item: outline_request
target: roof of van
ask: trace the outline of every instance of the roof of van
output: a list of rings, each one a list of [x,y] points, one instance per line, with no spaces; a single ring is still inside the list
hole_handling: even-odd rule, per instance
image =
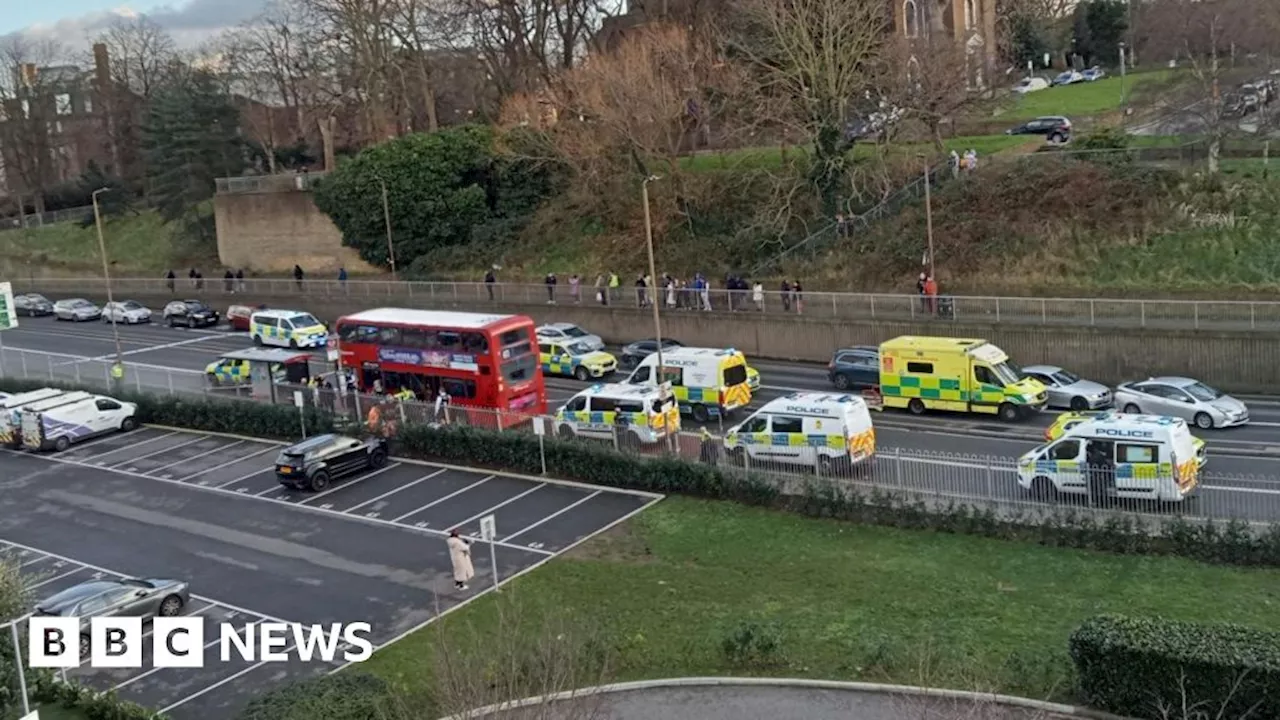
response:
[[[860,404],[865,404],[865,400],[858,395],[820,392],[796,392],[769,401],[760,409],[768,411],[774,411],[781,407],[793,407],[799,405],[809,406],[811,409],[834,410],[848,406],[856,406]]]
[[[984,340],[968,338],[956,338],[929,336],[900,336],[884,342],[881,346],[881,350],[911,350],[933,352],[944,352],[961,351],[968,352],[988,342]]]
[[[738,353],[737,349],[729,348],[709,348],[699,347],[679,346],[675,347],[664,348],[661,354],[664,358],[669,357],[704,357],[708,358],[729,356]],[[653,353],[650,357],[654,357],[656,362],[657,353]]]
[[[286,318],[298,315],[311,315],[311,313],[305,311],[285,309],[264,309],[262,310],[256,310],[251,314],[273,317],[281,317]]]
[[[48,399],[33,403],[23,407],[24,411],[40,412],[79,402],[93,398],[94,396],[87,392],[76,391],[62,394]]]
[[[2,404],[6,407],[12,407],[55,397],[64,394],[66,391],[54,388],[42,388],[35,390],[9,395],[0,400],[0,404]]]
[[[615,383],[600,383],[590,386],[578,394],[583,394],[629,398],[646,398],[660,394],[660,386],[645,384]]]
[[[1087,419],[1086,422],[1092,421],[1097,424],[1112,425],[1120,426],[1125,425],[1152,426],[1175,427],[1181,425],[1186,425],[1186,421],[1180,418],[1166,416],[1131,414],[1113,412],[1103,414]]]

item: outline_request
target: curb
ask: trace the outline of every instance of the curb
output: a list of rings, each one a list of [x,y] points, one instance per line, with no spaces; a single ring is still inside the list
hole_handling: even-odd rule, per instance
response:
[[[447,716],[438,720],[472,720],[501,712],[576,698],[638,691],[690,687],[758,687],[784,689],[830,690],[869,694],[891,694],[904,696],[991,703],[1092,720],[1128,720],[1122,717],[1083,707],[997,694],[902,685],[856,682],[777,678],[686,677],[680,678],[627,682],[591,687],[491,705],[469,711],[462,715]]]

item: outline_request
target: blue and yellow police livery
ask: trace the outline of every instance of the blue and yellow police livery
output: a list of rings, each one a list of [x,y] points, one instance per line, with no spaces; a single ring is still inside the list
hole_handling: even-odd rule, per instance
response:
[[[541,368],[545,374],[573,377],[581,381],[599,378],[614,372],[617,368],[617,359],[607,352],[590,350],[584,343],[560,343],[540,340],[539,344]]]

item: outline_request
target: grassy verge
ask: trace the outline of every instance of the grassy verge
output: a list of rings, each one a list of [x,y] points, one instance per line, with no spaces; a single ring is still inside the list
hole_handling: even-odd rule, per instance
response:
[[[742,170],[780,167],[787,162],[806,159],[808,155],[808,146],[773,147],[747,148],[722,152],[702,153],[682,158],[680,162],[683,169],[696,172],[707,172],[725,170]],[[1027,144],[1027,138],[1002,135],[983,135],[979,136],[961,136],[943,140],[947,149],[962,152],[972,149],[985,156]],[[932,154],[934,150],[932,143],[894,143],[886,151],[889,156],[900,156],[907,157],[923,153]],[[869,158],[881,151],[873,143],[858,143],[850,153],[854,160]]]
[[[485,597],[441,621],[445,648],[452,638],[495,631],[501,601],[532,611],[515,615],[533,618],[550,607],[579,622],[601,628],[616,651],[618,680],[698,675],[764,675],[895,682],[999,690],[1032,697],[1070,699],[1074,680],[1067,652],[1067,636],[1083,620],[1098,613],[1155,614],[1190,621],[1241,623],[1279,629],[1280,572],[1214,567],[1177,559],[1116,556],[943,534],[894,530],[811,519],[724,503],[671,498],[627,524],[512,584],[501,598]],[[427,692],[441,636],[429,629],[388,648],[361,666],[412,693]],[[778,639],[778,649],[742,667],[724,655],[723,640],[746,623],[755,623]],[[531,622],[523,632],[538,632]]]
[[[1020,96],[1006,102],[1002,117],[1010,119],[1026,119],[1044,115],[1064,115],[1075,118],[1098,116],[1118,110],[1125,95],[1132,101],[1134,92],[1151,83],[1169,78],[1169,70],[1160,70],[1130,74],[1123,79],[1114,76],[1090,83],[1079,83],[1067,86],[1054,87]]]

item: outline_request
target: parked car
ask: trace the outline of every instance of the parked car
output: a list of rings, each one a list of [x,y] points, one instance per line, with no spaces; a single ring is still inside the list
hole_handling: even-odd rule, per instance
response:
[[[880,357],[878,346],[856,346],[837,349],[828,365],[829,379],[835,387],[841,390],[863,390],[879,386]]]
[[[1083,72],[1082,75],[1085,82],[1094,82],[1103,78],[1106,77],[1106,73],[1102,68],[1095,66]]]
[[[102,316],[101,309],[90,301],[80,298],[58,300],[54,305],[54,314],[56,319],[77,322],[95,320]]]
[[[1107,386],[1082,378],[1057,366],[1041,365],[1022,367],[1022,377],[1030,377],[1042,383],[1046,387],[1048,394],[1047,406],[1068,409],[1078,412],[1109,407],[1113,399],[1111,391]]]
[[[1123,382],[1115,389],[1115,406],[1125,413],[1161,415],[1181,418],[1196,425],[1200,429],[1222,428],[1246,424],[1249,420],[1248,408],[1242,402],[1195,379],[1173,376],[1150,378],[1141,382]]]
[[[1005,131],[1007,135],[1038,135],[1045,136],[1048,141],[1054,143],[1062,143],[1067,142],[1071,139],[1072,124],[1068,118],[1060,116],[1042,116]]]
[[[621,367],[629,369],[637,367],[644,359],[657,351],[658,344],[655,339],[646,339],[633,342],[627,345],[622,349],[619,361]],[[683,343],[669,338],[662,338],[662,347],[664,351],[673,348],[684,347]]]
[[[150,323],[152,311],[138,302],[129,300],[107,303],[103,308],[102,315],[104,322],[110,322],[128,324]]]
[[[189,583],[177,580],[153,578],[141,579],[127,578],[118,580],[106,579],[90,580],[61,591],[39,602],[32,613],[36,616],[72,617],[80,619],[80,653],[82,658],[89,656],[91,620],[95,617],[123,616],[150,619],[157,617],[173,617],[179,615],[190,599]]]
[[[256,307],[245,305],[231,305],[226,312],[226,317],[232,330],[248,332],[250,327],[250,319],[254,312],[267,309],[265,305],[260,305]]]
[[[164,320],[171,327],[183,325],[189,328],[213,326],[219,322],[219,313],[200,300],[189,299],[170,302],[165,307],[163,313]]]
[[[587,351],[598,351],[604,349],[605,344],[599,336],[589,333],[580,327],[570,323],[551,323],[536,328],[536,335],[539,340],[586,347]]]
[[[14,296],[14,306],[15,314],[21,316],[45,316],[54,314],[54,303],[38,293],[27,293]]]
[[[370,469],[377,469],[386,465],[388,454],[386,439],[371,437],[363,440],[337,434],[325,434],[308,439],[287,448],[280,453],[276,461],[275,471],[278,481],[285,486],[299,490],[306,489],[317,492],[327,489],[333,479]]]
[[[1037,77],[1029,77],[1023,79],[1012,88],[1012,93],[1023,95],[1032,92],[1043,90],[1049,87],[1049,82],[1043,78]]]
[[[1069,70],[1063,72],[1056,76],[1052,82],[1052,86],[1063,86],[1086,81],[1083,74],[1074,70]]]

